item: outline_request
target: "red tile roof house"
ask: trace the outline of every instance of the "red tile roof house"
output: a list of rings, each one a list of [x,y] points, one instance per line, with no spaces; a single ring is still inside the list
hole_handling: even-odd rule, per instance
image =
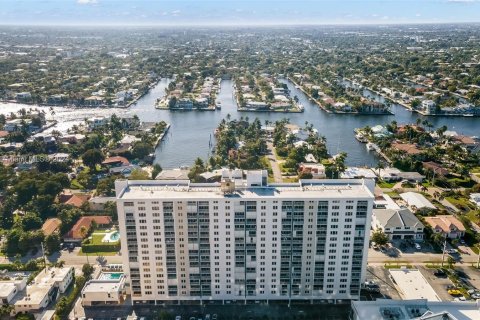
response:
[[[110,157],[105,159],[102,163],[102,165],[110,167],[117,166],[123,166],[131,164],[127,161],[129,160],[124,157],[120,156],[113,156],[115,157]]]
[[[51,219],[47,219],[41,228],[45,236],[49,236],[58,231],[61,224],[61,223],[60,219],[56,218],[49,218]]]
[[[71,229],[70,231],[65,234],[63,238],[65,242],[79,242],[83,240],[83,237],[81,231],[82,227],[84,227],[88,230],[90,229],[93,221],[95,221],[98,227],[105,228],[111,226],[112,220],[110,216],[82,216]]]

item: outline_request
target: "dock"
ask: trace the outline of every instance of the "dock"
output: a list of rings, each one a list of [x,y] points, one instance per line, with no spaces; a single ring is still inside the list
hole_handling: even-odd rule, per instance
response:
[[[156,149],[158,146],[163,140],[165,136],[168,132],[171,126],[170,122],[166,127],[163,133],[161,134],[160,135],[156,141],[155,146]]]

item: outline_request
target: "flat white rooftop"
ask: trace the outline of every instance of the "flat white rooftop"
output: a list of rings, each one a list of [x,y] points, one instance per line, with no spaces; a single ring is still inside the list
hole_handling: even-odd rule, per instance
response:
[[[480,306],[478,302],[432,302],[424,299],[410,300],[386,300],[381,299],[374,301],[353,301],[352,306],[355,315],[354,320],[360,319],[363,320],[386,320],[390,319],[407,320],[419,319],[432,320],[476,320],[480,319]],[[398,317],[390,317],[390,315],[398,315]],[[449,317],[444,316],[447,313]]]
[[[9,282],[0,282],[0,298],[4,298],[8,297],[11,293],[13,293],[17,286],[16,286],[15,282],[11,281],[7,281]]]
[[[234,192],[223,194],[220,183],[209,183],[199,184],[191,183],[187,180],[175,181],[140,181],[121,181],[117,182],[117,197],[124,200],[147,199],[154,198],[181,199],[204,198],[244,198],[248,199],[283,198],[354,198],[373,199],[373,194],[362,179],[351,179],[327,180],[303,180],[298,183],[284,184],[273,184],[266,186],[236,187]]]
[[[82,291],[82,293],[96,293],[100,292],[105,293],[117,293],[122,290],[124,282],[122,277],[121,281],[117,280],[92,280],[88,282],[85,286]]]
[[[25,292],[18,299],[14,304],[25,305],[35,305],[40,304],[52,288],[57,282],[62,282],[67,276],[71,269],[70,267],[64,267],[62,268],[49,268],[46,272],[44,268],[26,288]]]
[[[389,271],[394,280],[396,284],[400,289],[404,299],[425,299],[429,301],[441,301],[434,290],[426,280],[418,269],[391,269]]]

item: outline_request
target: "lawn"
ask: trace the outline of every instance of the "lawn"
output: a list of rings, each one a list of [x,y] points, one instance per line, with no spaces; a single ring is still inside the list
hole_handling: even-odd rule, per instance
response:
[[[106,230],[95,230],[88,239],[83,242],[82,247],[82,252],[86,251],[90,254],[95,254],[99,255],[103,254],[107,252],[115,254],[120,248],[120,241],[113,242],[107,243],[109,242],[101,242],[106,234]]]
[[[457,198],[451,197],[446,197],[446,200],[458,208],[463,211],[468,210],[468,211],[473,210],[475,210],[475,208],[474,204],[470,202],[468,198],[462,197]]]
[[[388,182],[382,181],[378,183],[377,182],[378,187],[382,188],[386,188],[390,189],[394,187],[393,186],[397,183],[393,182]]]

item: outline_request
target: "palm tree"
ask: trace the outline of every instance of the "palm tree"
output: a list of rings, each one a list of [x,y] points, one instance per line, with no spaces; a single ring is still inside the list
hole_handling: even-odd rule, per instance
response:
[[[386,168],[385,167],[383,163],[384,162],[379,161],[376,166],[375,169],[378,169],[378,176],[380,179],[381,169],[382,169]]]

